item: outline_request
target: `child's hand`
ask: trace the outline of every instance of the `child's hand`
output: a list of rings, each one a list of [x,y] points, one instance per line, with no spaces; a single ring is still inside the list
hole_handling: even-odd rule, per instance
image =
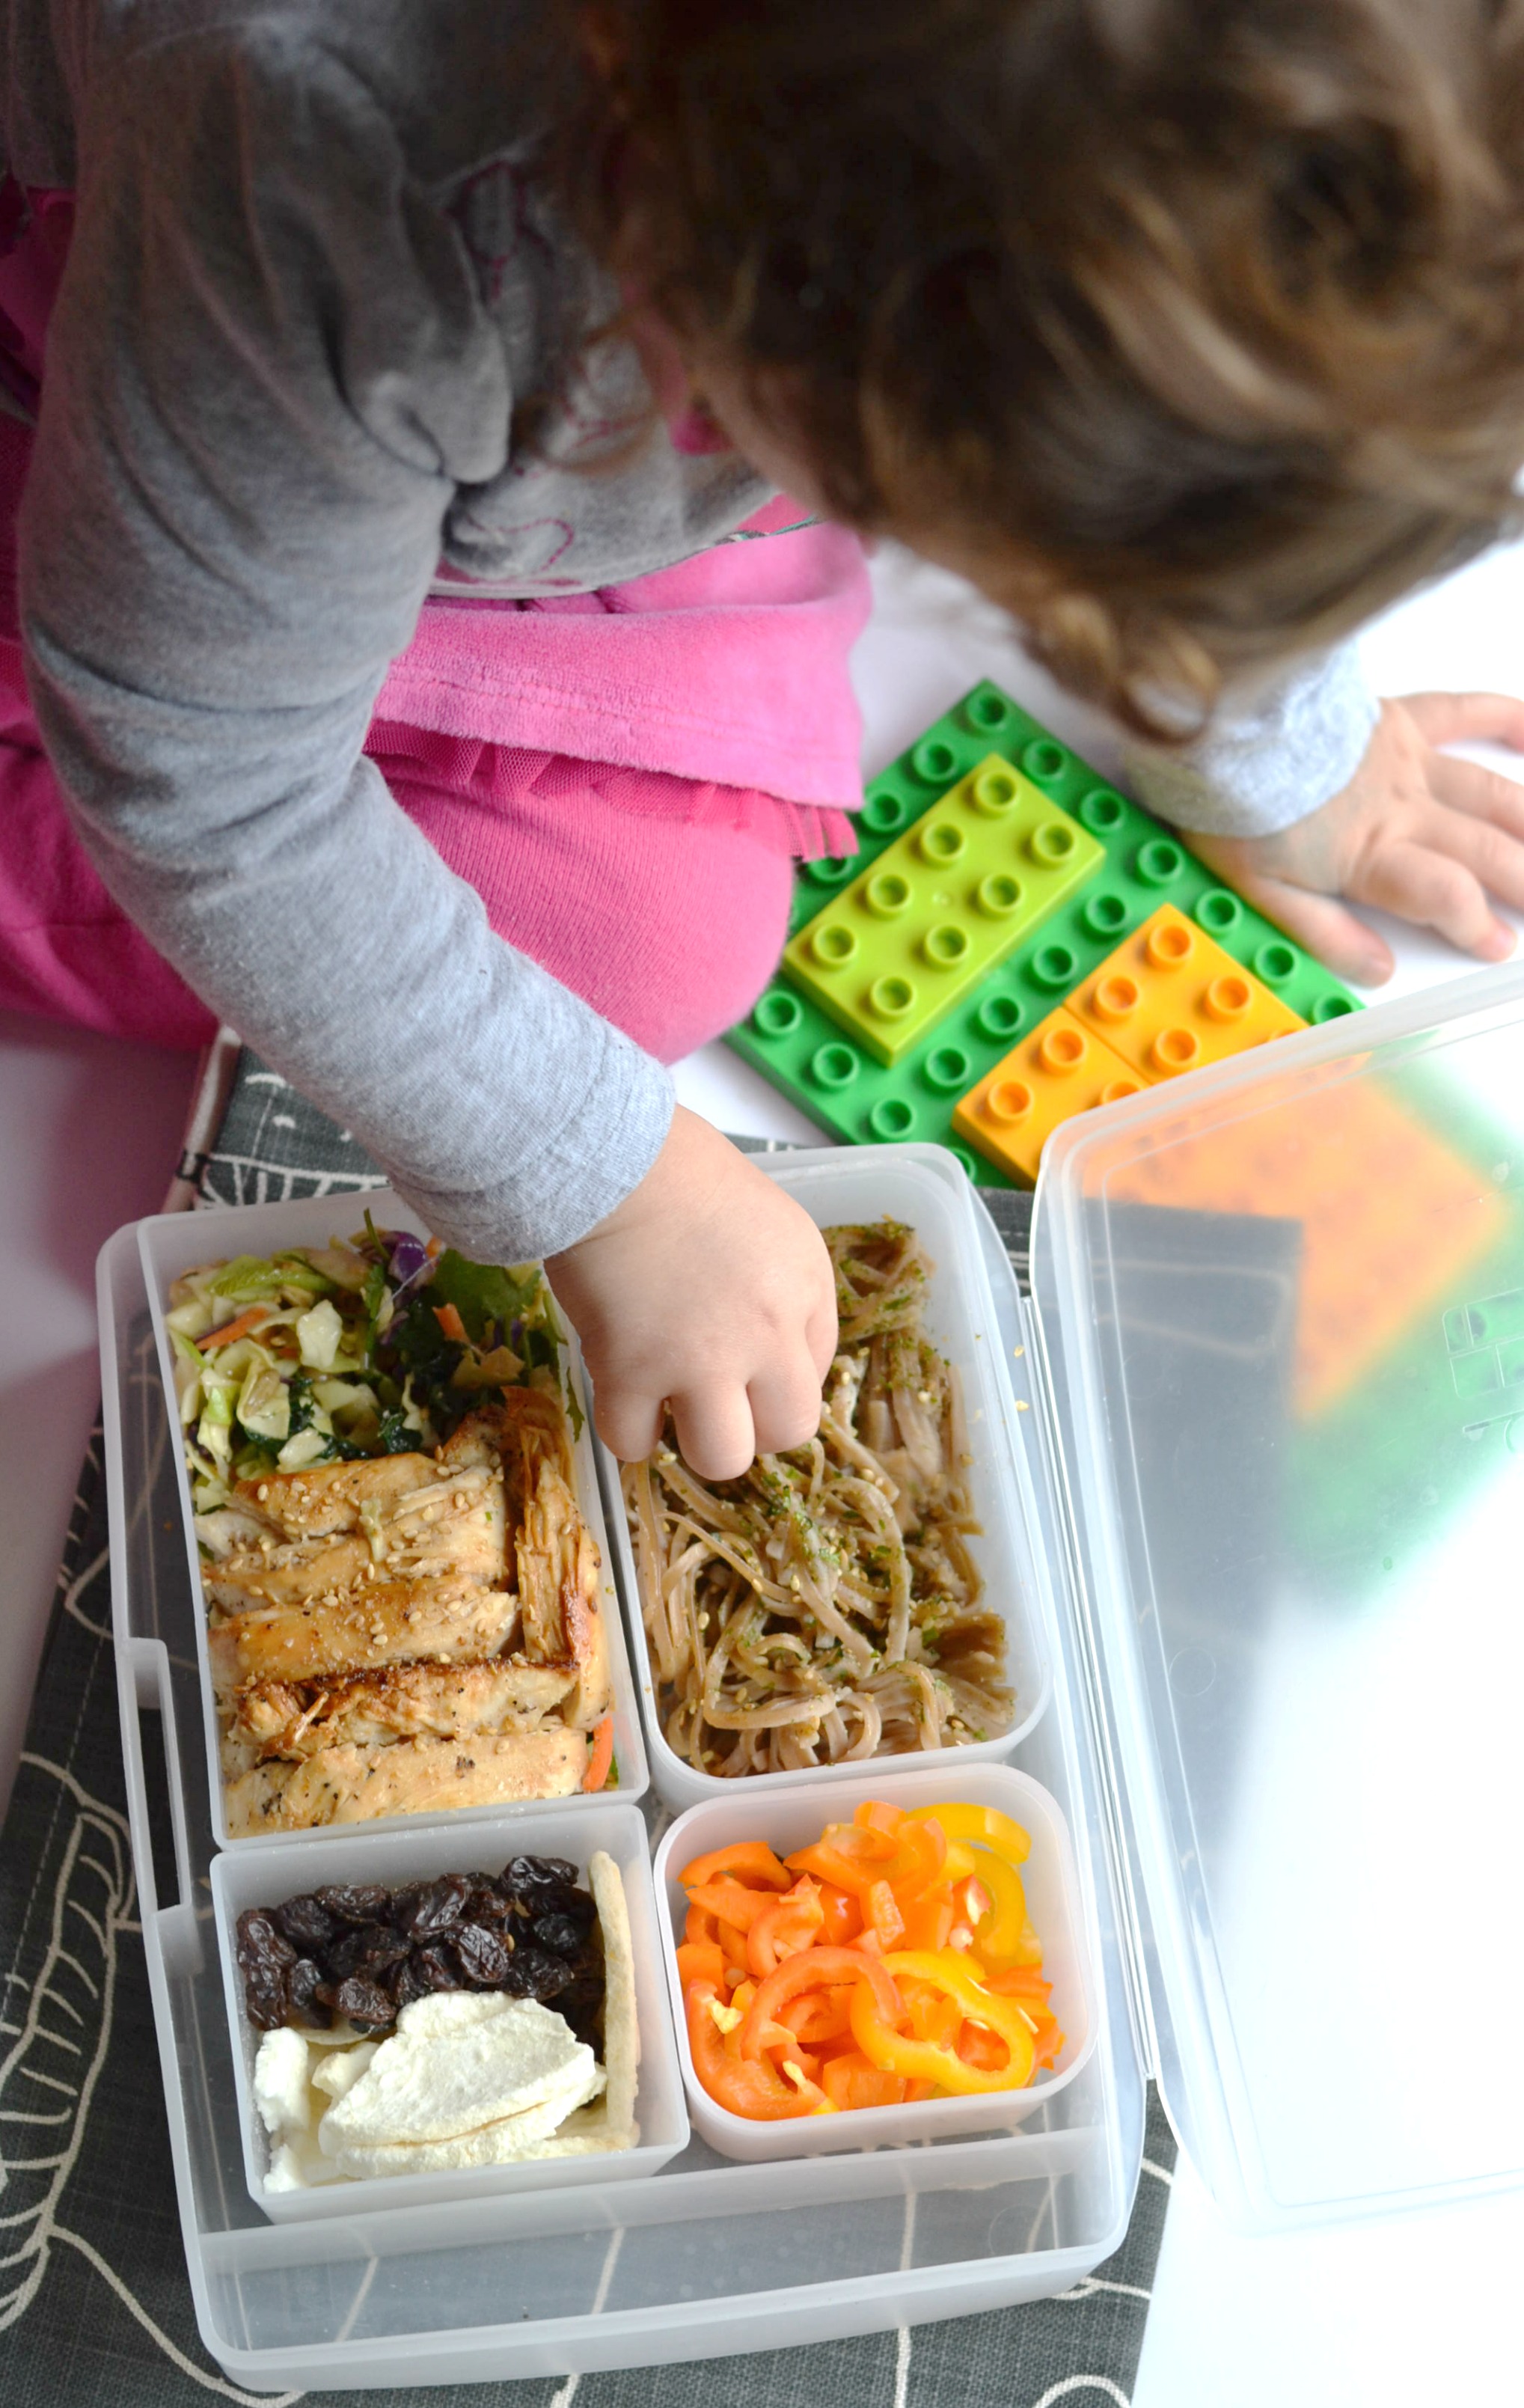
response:
[[[1524,701],[1488,695],[1420,694],[1387,701],[1363,760],[1349,784],[1309,816],[1277,834],[1254,839],[1191,837],[1192,848],[1248,899],[1337,972],[1367,985],[1386,982],[1395,966],[1389,946],[1334,898],[1342,895],[1436,930],[1457,947],[1490,963],[1513,952],[1515,933],[1494,916],[1488,898],[1524,908],[1524,787],[1488,769],[1435,749],[1462,740],[1496,742],[1524,752]]]
[[[662,1154],[642,1183],[589,1237],[546,1263],[551,1286],[577,1328],[594,1383],[596,1426],[605,1443],[623,1460],[643,1458],[658,1444],[664,1404],[670,1405],[685,1461],[708,1480],[739,1476],[760,1454],[804,1444],[818,1427],[823,1382],[834,1354],[837,1327],[833,1273],[820,1232],[798,1205],[702,1118],[678,1107]]]

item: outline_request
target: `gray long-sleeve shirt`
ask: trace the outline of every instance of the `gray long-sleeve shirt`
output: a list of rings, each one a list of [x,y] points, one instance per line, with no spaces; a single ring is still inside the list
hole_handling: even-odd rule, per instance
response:
[[[207,1001],[361,1140],[443,1235],[492,1259],[552,1251],[582,1235],[644,1176],[666,1134],[672,1089],[661,1068],[489,928],[480,902],[416,832],[359,750],[387,663],[405,648],[439,563],[525,596],[549,590],[515,516],[516,409],[555,387],[558,366],[618,297],[558,220],[535,172],[537,67],[523,40],[536,0],[0,0],[7,77],[0,146],[19,181],[77,189],[76,239],[50,335],[49,370],[21,531],[21,614],[37,716],[85,838],[110,889]],[[589,420],[620,430],[648,397],[633,351],[609,343],[590,355],[598,389],[536,429],[536,517],[551,507],[578,527],[577,586],[591,590],[685,558],[739,526],[767,491],[734,456],[693,459],[656,442],[590,476]],[[1188,824],[1246,830],[1285,824],[1343,784],[1369,731],[1370,707],[1339,664],[1303,675],[1184,760],[1138,763],[1147,796]],[[498,246],[469,237],[479,169],[511,162],[512,221]]]

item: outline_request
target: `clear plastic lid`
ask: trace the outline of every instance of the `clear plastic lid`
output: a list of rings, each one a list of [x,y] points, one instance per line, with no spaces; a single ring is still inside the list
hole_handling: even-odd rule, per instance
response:
[[[1137,1931],[1141,2012],[1172,2119],[1226,2214],[1250,2229],[1346,2220],[1524,2181],[1524,970],[1509,968],[1347,1019],[1069,1125],[1052,1140],[1038,1190],[1033,1276],[1075,1536],[1075,1572],[1120,1810],[1118,1854]]]

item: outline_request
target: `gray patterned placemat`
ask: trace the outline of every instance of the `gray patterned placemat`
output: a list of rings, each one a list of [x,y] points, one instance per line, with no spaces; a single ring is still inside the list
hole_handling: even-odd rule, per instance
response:
[[[3,2408],[190,2408],[209,2396],[255,2406],[263,2398],[224,2379],[199,2344],[185,2273],[127,1834],[111,1641],[105,1498],[98,1433],[80,1478],[28,1740],[0,1847],[0,2399]],[[1120,2252],[1063,2297],[1015,2309],[820,2345],[668,2367],[430,2391],[447,2408],[496,2397],[519,2408],[1129,2408],[1175,2157],[1173,2138],[1151,2093],[1144,2173],[1131,2227]],[[361,1152],[248,1054],[238,1062],[219,1136],[198,1146],[197,1183],[206,1202],[233,1202],[349,1190],[377,1180]],[[406,2408],[414,2392],[305,2394],[314,2408]],[[1025,1253],[1025,1198],[1000,1206],[1012,1254]]]

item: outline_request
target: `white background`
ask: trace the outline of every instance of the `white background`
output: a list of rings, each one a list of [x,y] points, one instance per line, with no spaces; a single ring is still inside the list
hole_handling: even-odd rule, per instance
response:
[[[97,1396],[92,1268],[98,1245],[121,1223],[159,1208],[174,1168],[193,1068],[189,1058],[0,1016],[0,1800],[9,1788],[79,1462]],[[1524,2200],[1505,2200],[1355,2232],[1276,2242],[1235,2240],[1184,2164],[1176,2175],[1133,2408],[1432,2408],[1436,2399],[1492,2403],[1524,2398],[1515,2301],[1524,2265]],[[1104,770],[1114,754],[1104,729],[1033,669],[982,608],[950,580],[887,552],[876,566],[876,610],[853,664],[866,724],[865,767],[881,767],[979,675],[992,674]],[[1427,685],[1484,686],[1524,695],[1524,552],[1500,553],[1387,618],[1365,639],[1374,676],[1386,693]],[[678,1068],[681,1097],[726,1128],[819,1140],[819,1132],[726,1048],[710,1046]],[[1442,1971],[1416,2010],[1416,2082],[1445,2078],[1441,2046],[1464,2047],[1464,2002],[1446,1998]],[[1429,984],[1467,967],[1436,941],[1387,927],[1400,956],[1395,990]]]

